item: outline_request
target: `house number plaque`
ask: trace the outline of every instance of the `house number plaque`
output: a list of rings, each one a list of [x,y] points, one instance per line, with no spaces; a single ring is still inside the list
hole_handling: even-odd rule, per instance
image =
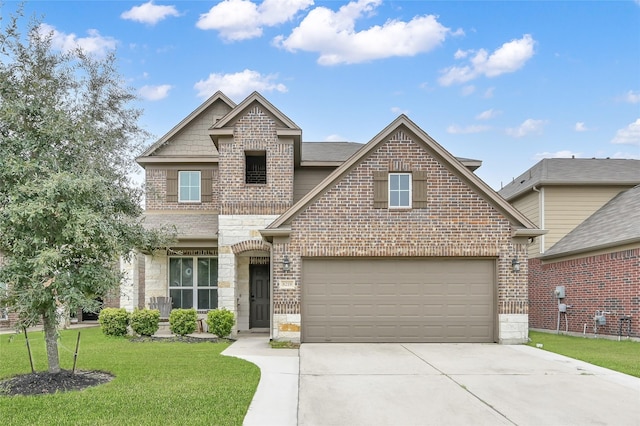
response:
[[[280,280],[279,285],[280,288],[283,289],[295,289],[296,285],[296,281],[294,280]]]

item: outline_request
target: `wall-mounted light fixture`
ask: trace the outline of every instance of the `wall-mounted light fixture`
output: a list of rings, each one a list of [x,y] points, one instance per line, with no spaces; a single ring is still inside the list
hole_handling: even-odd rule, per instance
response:
[[[512,259],[512,268],[513,272],[518,272],[520,269],[520,263],[517,257],[516,257]]]
[[[282,262],[283,271],[285,272],[289,272],[290,268],[290,261],[287,255],[285,255]]]

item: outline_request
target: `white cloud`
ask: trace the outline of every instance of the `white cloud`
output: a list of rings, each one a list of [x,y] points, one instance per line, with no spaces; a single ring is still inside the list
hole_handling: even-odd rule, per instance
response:
[[[625,152],[615,152],[611,157],[611,158],[618,159],[640,159],[640,152],[632,154]]]
[[[391,110],[392,113],[398,115],[403,114],[408,115],[409,113],[409,111],[405,109],[401,109],[400,107],[392,107]]]
[[[168,96],[169,90],[173,87],[170,85],[158,85],[160,86],[145,85],[140,88],[138,92],[140,97],[145,100],[154,101],[160,100],[165,98]]]
[[[496,87],[489,87],[485,92],[483,97],[489,99],[487,98],[492,98],[494,94],[495,88]]]
[[[616,144],[621,144],[640,145],[640,118],[634,122],[630,124],[626,127],[618,130],[615,137],[610,142]]]
[[[488,120],[494,118],[500,114],[501,114],[501,111],[497,111],[493,109],[489,109],[482,112],[475,117],[476,120]]]
[[[635,92],[633,91],[629,91],[621,98],[626,102],[628,102],[634,104],[636,103],[640,103],[640,91]]]
[[[584,122],[576,122],[575,126],[574,128],[576,132],[584,132],[589,130],[591,129],[587,128]]]
[[[223,0],[214,6],[206,13],[201,15],[196,25],[199,29],[208,30],[217,30],[221,38],[227,41],[236,41],[260,37],[265,26],[274,26],[289,21],[300,11],[306,9],[313,4],[313,0],[264,0],[260,5],[248,0]]]
[[[268,75],[262,75],[258,72],[253,70],[245,69],[244,71],[231,74],[218,74],[212,73],[206,80],[202,80],[196,83],[194,87],[198,92],[199,97],[206,98],[210,96],[219,89],[231,98],[243,98],[254,91],[267,92],[275,91],[282,92],[287,92],[287,88],[284,84],[273,82],[278,76],[274,74]]]
[[[346,139],[338,134],[330,134],[332,135],[328,135],[325,139],[326,142],[341,142],[346,140]]]
[[[124,12],[119,16],[123,19],[135,21],[151,25],[154,25],[160,21],[170,16],[179,16],[179,13],[175,6],[168,6],[154,5],[152,1],[150,1],[139,6],[134,6],[129,10]]]
[[[582,156],[582,154],[578,152],[574,152],[569,150],[562,150],[555,152],[547,152],[537,153],[533,156],[535,160],[541,160],[547,158],[578,158]]]
[[[463,87],[461,91],[461,94],[464,96],[468,96],[474,93],[476,89],[474,85],[468,85],[464,87]]]
[[[491,126],[481,125],[472,125],[464,127],[461,127],[457,125],[451,125],[447,127],[447,133],[454,134],[468,134],[479,133],[487,131],[491,129]]]
[[[456,59],[463,59],[467,57],[472,51],[469,50],[465,51],[459,49],[455,52],[454,57]]]
[[[87,30],[88,37],[79,37],[74,33],[67,34],[59,31],[54,27],[48,24],[42,23],[39,28],[39,33],[41,37],[51,37],[52,47],[59,50],[66,52],[79,48],[86,53],[93,54],[100,56],[104,56],[107,52],[116,48],[117,42],[115,38],[101,36],[96,28]]]
[[[274,44],[291,52],[299,50],[319,53],[318,63],[322,65],[354,64],[396,56],[406,57],[429,51],[442,43],[450,30],[438,22],[434,15],[417,16],[407,22],[398,20],[388,20],[382,25],[376,25],[361,31],[356,31],[355,26],[357,20],[366,14],[373,13],[374,9],[381,4],[381,0],[357,0],[344,5],[337,12],[322,6],[314,8],[288,37],[279,36],[274,39]]]
[[[515,128],[508,128],[506,131],[507,134],[513,137],[519,138],[531,134],[538,134],[542,133],[543,128],[546,123],[547,122],[543,120],[527,119],[519,126]]]
[[[441,71],[442,75],[438,81],[443,86],[448,86],[457,83],[464,83],[480,76],[492,78],[507,73],[514,72],[523,67],[526,62],[534,55],[534,50],[535,40],[528,34],[526,34],[520,39],[513,40],[504,44],[489,55],[485,49],[481,49],[473,56],[469,60],[469,64],[462,66],[452,66]],[[460,59],[466,57],[459,54],[460,50],[456,52],[455,58]]]

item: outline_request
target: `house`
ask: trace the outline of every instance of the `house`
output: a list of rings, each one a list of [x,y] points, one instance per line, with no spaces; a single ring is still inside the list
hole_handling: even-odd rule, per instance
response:
[[[640,197],[640,161],[616,159],[544,159],[498,192],[539,226],[549,231],[529,247],[529,324],[532,329],[539,329],[578,333],[640,336],[640,220],[638,216]]]
[[[146,226],[176,226],[177,242],[165,252],[143,255],[127,267],[128,280],[122,287],[120,302],[129,309],[148,305],[151,297],[171,297],[174,308],[196,308],[200,315],[220,306],[236,313],[236,332],[268,331],[272,339],[311,342],[486,342],[519,343],[528,339],[527,244],[543,232],[473,173],[480,161],[454,157],[403,114],[365,144],[302,141],[302,129],[258,93],[253,93],[237,105],[218,91],[136,159],[146,173]]]

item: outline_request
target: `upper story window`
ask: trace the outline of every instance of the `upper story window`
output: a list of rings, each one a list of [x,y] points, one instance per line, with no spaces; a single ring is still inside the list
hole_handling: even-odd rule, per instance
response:
[[[399,172],[377,171],[373,172],[373,208],[378,209],[420,209],[427,208],[429,204],[427,186],[428,173],[424,170],[414,170],[410,172]]]
[[[389,173],[389,183],[388,187],[389,189],[389,208],[411,208],[411,183],[412,181],[410,173]]]
[[[180,171],[178,175],[179,196],[178,201],[181,202],[201,202],[201,180],[200,171]]]
[[[245,154],[245,184],[267,184],[266,152],[265,151],[247,151]]]

